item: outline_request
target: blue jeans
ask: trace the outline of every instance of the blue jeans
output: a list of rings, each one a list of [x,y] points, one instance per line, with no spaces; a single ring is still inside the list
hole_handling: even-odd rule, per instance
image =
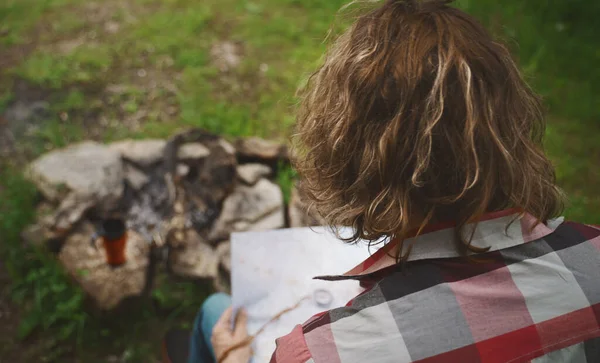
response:
[[[190,344],[190,349],[188,363],[213,363],[216,361],[213,348],[211,342],[211,337],[213,328],[218,320],[224,312],[231,304],[231,296],[221,293],[215,293],[208,297],[204,303],[196,316],[192,333]]]

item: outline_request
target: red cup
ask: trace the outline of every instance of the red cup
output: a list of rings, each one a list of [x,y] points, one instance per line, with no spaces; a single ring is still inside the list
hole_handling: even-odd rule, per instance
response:
[[[125,252],[127,240],[127,234],[125,222],[120,219],[108,219],[102,222],[102,233],[101,233],[103,245],[106,253],[107,263],[115,268],[126,263],[126,259]]]

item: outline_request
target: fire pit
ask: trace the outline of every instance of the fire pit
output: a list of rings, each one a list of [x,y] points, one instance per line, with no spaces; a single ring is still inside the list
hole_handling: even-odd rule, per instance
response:
[[[227,290],[230,270],[229,237],[231,232],[317,225],[318,218],[307,215],[297,193],[293,192],[290,207],[285,207],[281,190],[275,182],[278,167],[289,163],[286,146],[257,138],[239,139],[233,145],[224,139],[200,129],[193,129],[174,136],[168,140],[126,140],[107,145],[87,141],[43,155],[28,166],[27,175],[37,186],[43,198],[38,207],[38,221],[23,232],[24,242],[49,246],[64,266],[101,309],[112,309],[127,296],[150,294],[158,264],[164,263],[169,274],[177,278],[210,280],[217,290]]]

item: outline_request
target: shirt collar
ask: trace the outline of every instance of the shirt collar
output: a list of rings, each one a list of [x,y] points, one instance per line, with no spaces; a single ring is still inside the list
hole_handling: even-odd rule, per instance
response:
[[[539,223],[537,219],[528,213],[521,212],[517,209],[509,209],[495,212],[484,215],[475,222],[466,225],[467,236],[475,228],[471,244],[475,247],[485,248],[489,247],[488,252],[508,248],[541,238],[553,232],[564,219],[560,218],[550,221],[546,224]],[[411,237],[405,240],[404,246],[413,245],[407,261],[430,259],[460,257],[454,242],[454,230],[455,224],[451,222],[425,226],[420,235]],[[342,275],[324,276],[315,277],[315,279],[332,280],[360,279],[374,274],[397,263],[393,251],[398,245],[398,240],[392,240],[355,267]]]

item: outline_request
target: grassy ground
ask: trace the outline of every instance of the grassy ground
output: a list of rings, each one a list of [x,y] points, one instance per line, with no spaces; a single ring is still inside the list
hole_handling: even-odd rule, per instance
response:
[[[255,135],[284,140],[293,121],[294,91],[318,62],[325,45],[323,40],[343,0],[197,0],[3,0],[0,6],[0,115],[11,102],[32,97],[50,102],[50,116],[26,128],[17,128],[19,153],[27,160],[42,152],[86,137],[106,141],[127,137],[167,136],[180,127],[199,126],[227,135]],[[587,222],[600,222],[600,148],[597,140],[600,133],[600,42],[596,39],[600,29],[595,20],[600,14],[600,3],[580,0],[550,0],[542,7],[522,1],[462,0],[458,4],[484,21],[500,38],[508,42],[532,84],[546,99],[550,113],[546,147],[557,167],[559,180],[572,199],[566,217]],[[156,292],[161,307],[149,307],[117,327],[88,313],[77,291],[54,262],[35,250],[25,249],[18,242],[18,230],[32,218],[31,203],[34,191],[19,177],[20,162],[3,162],[0,178],[0,233],[3,264],[14,282],[13,295],[24,308],[20,333],[27,338],[17,349],[0,350],[0,359],[11,354],[30,354],[51,359],[56,346],[76,349],[65,354],[74,361],[105,361],[108,355],[117,355],[125,361],[147,362],[156,356],[156,342],[166,327],[190,320],[206,289],[185,286]],[[226,43],[233,49],[239,65],[222,70],[223,62],[215,59],[215,52]],[[177,305],[171,297],[175,294],[187,304]],[[139,331],[155,332],[140,336]],[[17,342],[17,335],[7,341]]]

